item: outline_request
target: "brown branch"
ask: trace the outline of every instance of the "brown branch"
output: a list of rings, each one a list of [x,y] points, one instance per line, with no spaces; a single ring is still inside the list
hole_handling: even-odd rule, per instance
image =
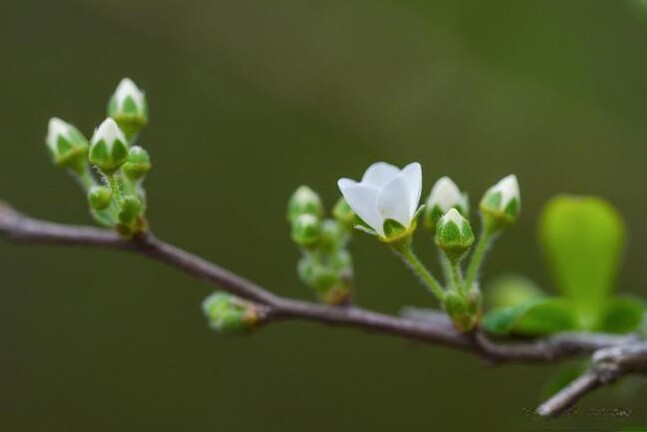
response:
[[[0,231],[8,240],[21,243],[41,243],[100,247],[118,249],[134,252],[169,265],[215,285],[224,290],[258,304],[261,308],[266,322],[290,319],[308,320],[331,325],[358,328],[363,330],[443,345],[467,351],[494,362],[546,362],[568,357],[592,353],[600,349],[627,343],[632,337],[601,334],[569,333],[529,342],[504,345],[491,341],[480,332],[465,334],[456,331],[449,320],[444,316],[430,320],[408,317],[397,317],[375,312],[352,306],[344,307],[334,307],[280,297],[252,282],[225,269],[183,250],[163,242],[150,234],[126,241],[113,231],[83,226],[64,225],[30,218],[0,202]]]
[[[623,346],[617,346],[598,350],[593,356],[593,363],[588,370],[565,387],[538,408],[537,412],[540,416],[549,417],[560,416],[586,395],[600,387],[609,385],[626,375],[634,373],[647,373],[647,343],[642,342]]]

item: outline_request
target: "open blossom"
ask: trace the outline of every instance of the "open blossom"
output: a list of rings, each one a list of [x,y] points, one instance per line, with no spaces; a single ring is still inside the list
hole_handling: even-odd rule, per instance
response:
[[[384,237],[384,222],[388,219],[393,219],[408,229],[411,225],[419,203],[422,187],[422,176],[420,163],[414,162],[401,169],[385,162],[378,162],[371,165],[365,172],[360,182],[345,178],[339,179],[338,186],[345,199],[356,214],[380,236]]]

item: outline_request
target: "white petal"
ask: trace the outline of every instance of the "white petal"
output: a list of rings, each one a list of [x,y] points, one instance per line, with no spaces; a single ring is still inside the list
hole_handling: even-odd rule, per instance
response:
[[[143,100],[144,96],[143,93],[130,78],[123,78],[119,84],[115,92],[115,96],[119,107],[123,107],[123,104],[128,97],[131,97],[139,109],[143,109]]]
[[[501,207],[503,208],[514,198],[519,199],[520,195],[518,182],[515,175],[509,175],[498,182],[495,186],[495,190],[501,192]]]
[[[103,140],[109,145],[113,144],[115,140],[121,140],[124,144],[128,142],[125,137],[123,133],[115,121],[111,118],[106,118],[96,130],[92,138],[93,143]]]
[[[418,207],[421,195],[422,187],[422,175],[421,166],[417,161],[404,167],[402,171],[402,174],[406,179],[408,183],[409,213],[409,221],[413,217]]]
[[[434,185],[427,201],[429,206],[438,205],[442,212],[445,213],[455,206],[464,204],[464,198],[456,184],[448,177],[441,177]]]
[[[410,207],[409,182],[404,175],[399,175],[383,188],[380,192],[377,205],[379,213],[383,223],[387,218],[393,219],[399,222],[407,228],[410,224],[411,220]]]
[[[442,218],[442,223],[454,222],[457,226],[457,227],[462,228],[462,226],[464,219],[455,208],[451,208]]]
[[[69,132],[69,125],[61,119],[57,118],[50,118],[48,126],[48,133],[46,139],[47,144],[54,149],[56,146],[58,141],[58,137],[61,136],[67,139],[70,139]]]
[[[371,165],[365,172],[360,182],[365,183],[382,188],[383,187],[395,178],[400,173],[400,169],[393,165],[383,162],[378,162]]]
[[[377,210],[377,202],[380,189],[371,185],[358,183],[350,179],[343,178],[338,181],[338,186],[345,199],[356,214],[368,225],[381,235],[384,235],[382,226],[383,220],[380,216]]]

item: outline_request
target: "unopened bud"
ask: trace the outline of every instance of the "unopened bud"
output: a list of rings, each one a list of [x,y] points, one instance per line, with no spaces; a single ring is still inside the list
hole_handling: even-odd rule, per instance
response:
[[[112,173],[120,167],[128,159],[128,142],[122,131],[112,118],[107,118],[96,130],[91,141],[89,155],[90,162],[97,166],[106,173]]]
[[[311,214],[302,214],[294,219],[292,222],[292,228],[291,237],[294,242],[301,246],[306,247],[314,246],[321,238],[322,225],[320,219]]]
[[[464,217],[460,215],[456,209],[453,208],[438,221],[435,238],[435,243],[447,256],[450,260],[454,261],[462,258],[474,242],[475,238],[469,222]]]
[[[315,216],[319,218],[323,217],[324,211],[323,205],[321,200],[317,193],[316,193],[310,188],[306,186],[299,186],[289,200],[288,204],[287,215],[288,221],[294,221],[294,219],[304,214],[307,214]]]
[[[210,327],[218,332],[227,333],[239,333],[249,331],[255,328],[260,323],[260,316],[258,308],[255,304],[230,294],[223,292],[216,292],[203,301],[202,306],[203,312],[209,321]]]
[[[521,208],[519,185],[515,175],[509,175],[501,180],[496,184],[486,191],[480,203],[480,209],[487,222],[495,229],[501,229],[513,224],[518,218]]]
[[[87,159],[88,143],[86,139],[80,131],[72,125],[58,118],[50,118],[48,126],[48,131],[46,139],[46,143],[53,160],[56,165],[72,169],[79,171]]]
[[[469,203],[465,194],[463,194],[455,183],[448,177],[443,177],[435,183],[427,200],[424,215],[424,223],[426,228],[431,231],[435,230],[438,220],[452,209],[456,209],[462,216],[467,217],[469,213]]]
[[[133,146],[129,151],[127,160],[122,169],[125,175],[130,179],[136,181],[142,178],[150,171],[151,167],[150,157],[147,151],[141,147],[137,146]]]
[[[130,140],[148,123],[148,107],[146,98],[144,93],[130,78],[123,78],[119,84],[115,92],[110,99],[108,106],[108,116],[114,119]]]
[[[91,207],[96,210],[103,210],[109,206],[112,198],[112,190],[105,186],[95,186],[90,187],[88,194],[88,200]]]

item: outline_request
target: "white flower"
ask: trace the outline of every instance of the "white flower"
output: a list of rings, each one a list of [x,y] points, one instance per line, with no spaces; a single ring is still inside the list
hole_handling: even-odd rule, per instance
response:
[[[400,223],[406,228],[410,227],[414,216],[418,208],[422,187],[422,176],[420,164],[416,162],[409,164],[401,170],[393,165],[383,162],[376,162],[367,169],[359,183],[353,180],[345,178],[339,179],[338,186],[345,199],[356,214],[367,224],[382,237],[384,237],[384,222],[388,219],[392,219]]]
[[[434,185],[428,198],[427,203],[428,210],[437,205],[443,214],[447,213],[451,209],[457,207],[464,212],[468,207],[464,196],[461,192],[456,184],[448,177],[441,177]]]
[[[143,111],[145,106],[145,98],[144,94],[130,78],[123,78],[119,84],[114,94],[116,105],[116,109],[119,111],[123,111],[125,102],[129,96],[132,99],[136,106],[138,111]]]

